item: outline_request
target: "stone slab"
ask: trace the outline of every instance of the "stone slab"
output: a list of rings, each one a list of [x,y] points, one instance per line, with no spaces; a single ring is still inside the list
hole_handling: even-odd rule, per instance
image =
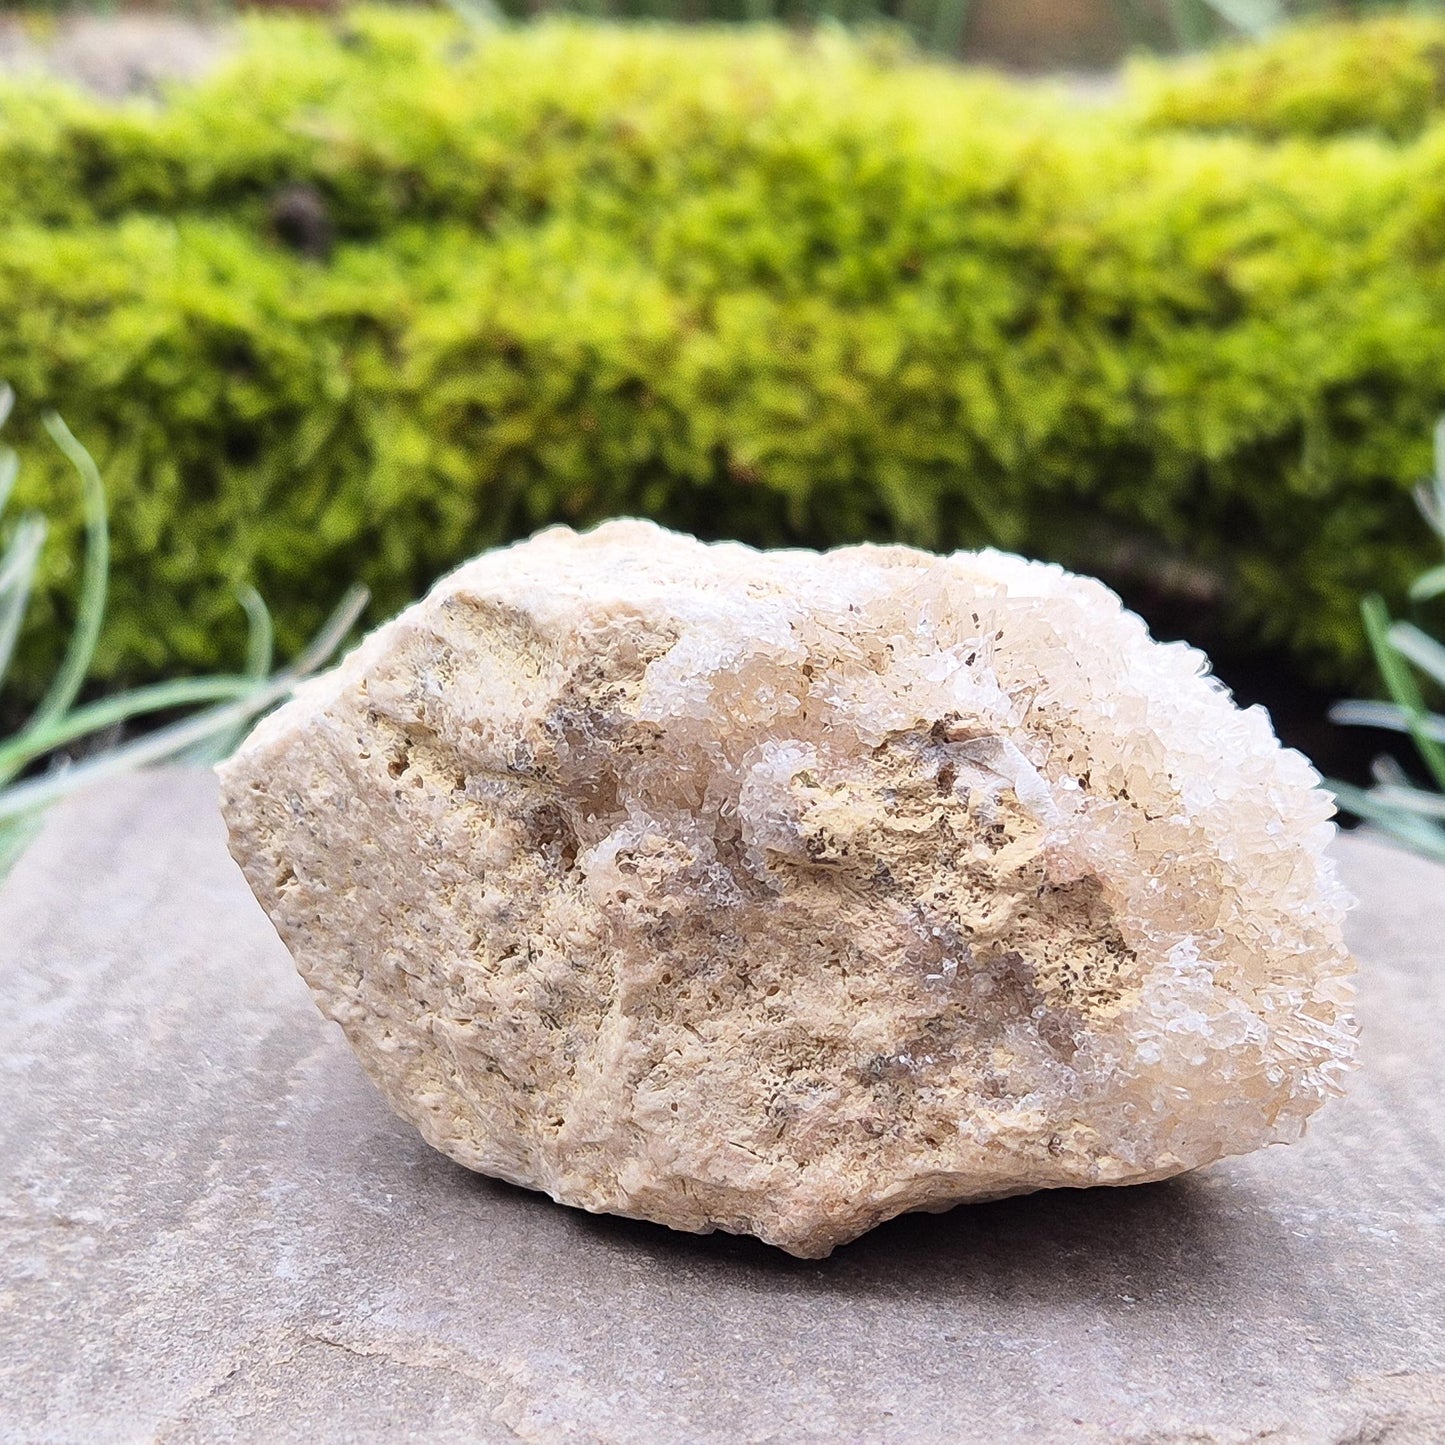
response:
[[[1032,1196],[892,1222],[823,1261],[800,1262],[745,1238],[681,1236],[651,1225],[586,1215],[460,1170],[388,1114],[332,1025],[323,1022],[225,851],[210,775],[180,770],[121,781],[63,807],[0,892],[0,1437],[7,1441],[1105,1441],[1438,1442],[1445,1434],[1445,870],[1357,836],[1337,843],[1346,882],[1363,898],[1351,931],[1361,962],[1362,1067],[1348,1098],[1326,1108],[1303,1141],[1161,1185]]]

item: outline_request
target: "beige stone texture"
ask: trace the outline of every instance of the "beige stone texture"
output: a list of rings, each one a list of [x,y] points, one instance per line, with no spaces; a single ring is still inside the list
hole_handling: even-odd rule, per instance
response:
[[[1188,647],[1158,644],[1101,584],[994,552],[939,558],[903,547],[761,553],[620,521],[581,536],[561,528],[467,564],[263,723],[221,773],[231,849],[326,1015],[339,1021],[372,1081],[429,1143],[466,1165],[587,1209],[655,1220],[681,1230],[749,1232],[799,1256],[818,1257],[893,1215],[1050,1187],[1152,1181],[1299,1134],[1308,1116],[1339,1087],[1354,1051],[1342,892],[1325,857],[1332,804],[1304,758],[1279,746],[1261,710],[1239,710]]]

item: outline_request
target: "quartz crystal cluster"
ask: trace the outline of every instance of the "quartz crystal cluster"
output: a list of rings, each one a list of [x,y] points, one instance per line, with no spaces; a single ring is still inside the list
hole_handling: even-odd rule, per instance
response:
[[[389,1104],[454,1160],[573,1204],[696,1231],[746,1231],[802,1257],[818,1257],[891,1216],[1035,1189],[1155,1180],[1298,1134],[1350,1066],[1354,1045],[1341,893],[1325,855],[1332,808],[1305,759],[1279,746],[1262,711],[1238,709],[1188,647],[1158,644],[1100,583],[995,552],[938,557],[902,547],[760,552],[620,520],[581,536],[561,528],[465,565],[261,725],[221,773],[232,850],[326,1015],[338,1021]]]

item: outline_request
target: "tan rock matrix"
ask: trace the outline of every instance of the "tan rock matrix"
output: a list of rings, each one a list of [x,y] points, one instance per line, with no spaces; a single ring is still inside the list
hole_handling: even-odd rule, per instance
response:
[[[1325,855],[1332,805],[1304,758],[1279,746],[1261,710],[1239,710],[1188,647],[1158,644],[1101,584],[996,552],[939,557],[901,547],[759,552],[623,520],[582,535],[558,528],[464,566],[263,723],[221,773],[232,850],[326,1015],[338,1021],[389,1104],[453,1159],[569,1203],[695,1231],[736,1230],[813,1258],[896,1214],[1041,1188],[1156,1180],[1299,1133],[1351,1063],[1354,1045],[1341,893]]]

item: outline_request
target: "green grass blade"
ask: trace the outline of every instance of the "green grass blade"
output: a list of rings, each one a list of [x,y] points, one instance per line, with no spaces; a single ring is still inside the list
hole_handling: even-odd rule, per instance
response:
[[[1412,600],[1419,602],[1431,600],[1445,591],[1445,564],[1440,564],[1428,570],[1413,582],[1409,589],[1409,595]]]
[[[459,20],[471,29],[482,31],[496,30],[507,23],[507,17],[495,0],[446,0],[446,7]]]
[[[1381,596],[1366,597],[1361,609],[1367,639],[1392,702],[1347,701],[1330,708],[1330,718],[1338,723],[1376,727],[1408,734],[1433,778],[1435,789],[1418,787],[1395,757],[1381,754],[1371,767],[1375,786],[1367,790],[1340,783],[1328,783],[1340,807],[1367,820],[1418,853],[1445,862],[1445,717],[1427,710],[1418,671],[1437,687],[1445,688],[1445,645],[1413,623],[1393,620]],[[1415,491],[1420,511],[1436,535],[1445,542],[1445,417],[1442,413],[1434,429],[1434,475]],[[1442,563],[1417,576],[1408,593],[1413,602],[1424,602],[1445,595],[1445,567]]]
[[[1431,529],[1441,540],[1445,542],[1445,483],[1436,478],[1415,488],[1414,498],[1418,510]]]
[[[359,618],[371,597],[365,586],[354,584],[349,588],[333,612],[307,646],[285,671],[296,676],[303,676],[315,671],[325,663],[336,650]]]
[[[1398,820],[1382,817],[1366,819],[1371,824],[1415,852],[1438,862],[1445,862],[1445,840],[1434,834],[1423,834],[1415,830],[1401,825]]]
[[[15,395],[13,388],[7,383],[0,383],[0,429],[7,423],[13,410]]]
[[[254,718],[291,692],[298,683],[328,660],[346,636],[370,598],[365,588],[353,585],[304,651],[286,668],[242,698],[228,702],[59,771],[0,789],[0,822],[32,813],[83,787],[146,765],[175,759],[198,744]]]
[[[1408,730],[1437,785],[1445,789],[1445,748],[1430,735],[1425,725],[1429,717],[1419,686],[1396,642],[1397,626],[1393,626],[1386,605],[1378,595],[1371,595],[1362,603],[1362,615],[1367,637],[1388,691],[1405,716]]]
[[[1400,813],[1398,809],[1380,802],[1373,793],[1344,783],[1329,781],[1325,785],[1334,795],[1341,808],[1377,826],[1414,850],[1440,861],[1445,861],[1445,833],[1424,820]]]
[[[1437,533],[1445,534],[1445,413],[1437,419],[1433,433],[1434,474],[1429,485],[1433,494],[1434,510],[1433,524]]]
[[[42,816],[38,813],[32,813],[8,821],[0,826],[0,880],[1,882],[39,831]]]
[[[86,548],[75,630],[57,674],[32,719],[30,727],[43,728],[65,713],[74,701],[89,671],[104,615],[109,569],[109,536],[104,488],[95,462],[58,415],[51,413],[43,421],[53,440],[74,466],[82,482],[86,528]]]
[[[1231,28],[1253,39],[1261,38],[1284,21],[1286,17],[1277,0],[1207,0],[1208,8],[1221,17]]]
[[[1388,642],[1401,655],[1440,686],[1445,687],[1445,647],[1413,623],[1395,622],[1389,629]]]
[[[186,706],[242,698],[256,690],[259,681],[251,675],[221,676],[177,680],[140,688],[75,709],[44,729],[27,728],[22,735],[0,746],[0,782],[7,779],[44,756],[103,729],[148,714]]]
[[[1403,783],[1391,783],[1375,789],[1372,795],[1382,805],[1435,820],[1445,820],[1445,795],[1428,791]]]
[[[1380,786],[1409,785],[1408,775],[1398,761],[1388,754],[1383,754],[1373,759],[1370,771],[1375,783]]]
[[[173,759],[187,748],[220,731],[256,715],[281,698],[295,685],[296,678],[287,676],[258,689],[243,698],[203,712],[91,758],[0,790],[0,821],[16,818],[48,806],[80,788],[143,767]]]
[[[262,683],[271,671],[274,643],[274,630],[271,616],[263,600],[254,588],[246,587],[239,592],[239,600],[247,615],[249,633],[247,653],[246,674],[256,686]],[[229,755],[244,737],[249,723],[242,722],[229,730],[202,741],[183,755],[181,760],[202,765],[213,765]]]
[[[4,683],[28,604],[47,528],[43,518],[37,515],[22,518],[0,563],[0,687]]]
[[[1434,474],[1415,489],[1415,500],[1419,510],[1429,526],[1441,540],[1445,542],[1445,414],[1436,421],[1433,436]]]
[[[3,514],[7,507],[19,474],[19,457],[10,447],[0,447],[0,514]]]
[[[240,589],[239,600],[247,616],[248,626],[248,638],[246,674],[258,681],[265,678],[271,671],[274,647],[274,628],[270,612],[261,596],[254,588],[247,586]]]
[[[1411,730],[1410,722],[1404,711],[1395,704],[1375,701],[1348,700],[1332,705],[1327,716],[1340,725],[1369,727],[1399,733],[1409,734]],[[1419,724],[1426,735],[1439,742],[1445,743],[1445,717],[1435,713],[1427,713]]]
[[[349,589],[336,609],[312,641],[293,663],[290,670],[302,677],[316,670],[327,661],[351,629],[369,600],[369,591],[358,585]],[[218,732],[207,737],[180,756],[183,761],[213,765],[231,754],[240,743],[254,721],[253,717],[237,724],[228,732]]]

